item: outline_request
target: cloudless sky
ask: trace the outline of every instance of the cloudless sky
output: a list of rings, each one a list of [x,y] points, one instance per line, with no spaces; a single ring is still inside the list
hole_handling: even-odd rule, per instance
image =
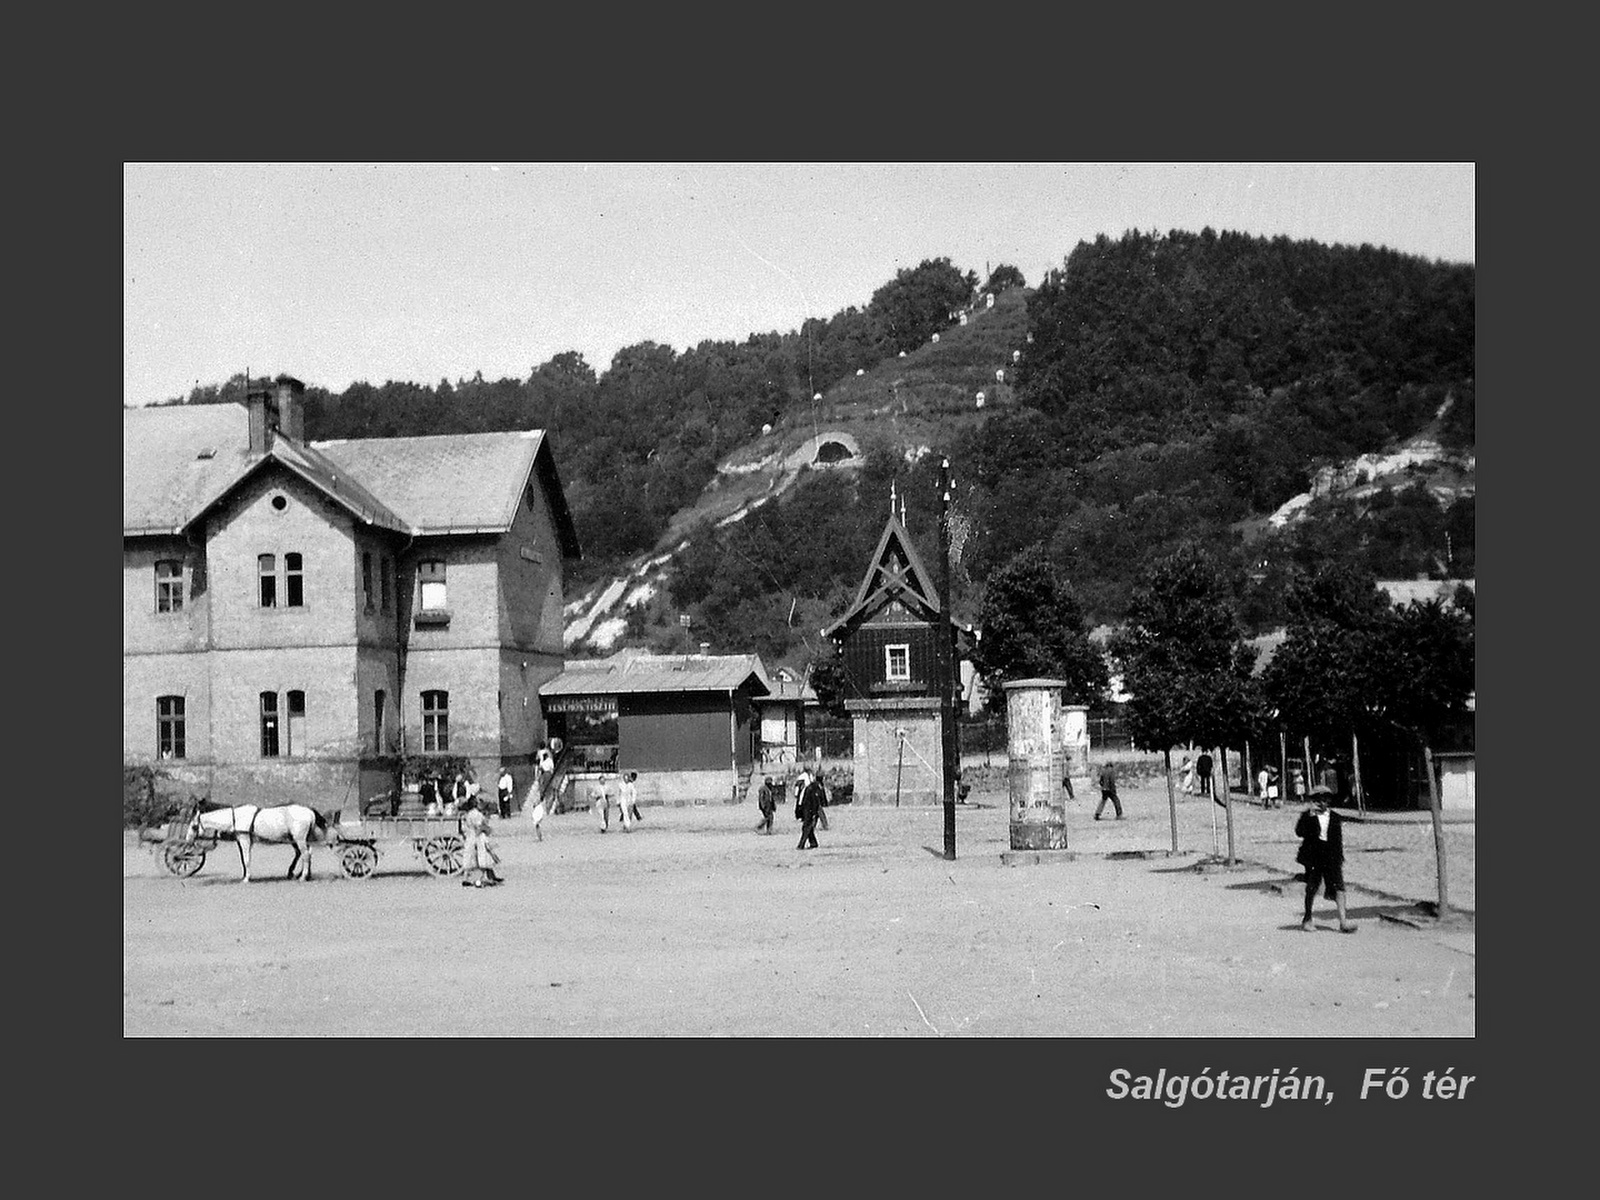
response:
[[[1472,163],[1434,164],[551,164],[124,164],[124,404],[175,398],[248,369],[254,375],[286,373],[338,393],[354,382],[521,378],[562,351],[577,350],[600,373],[622,347],[649,339],[682,352],[706,340],[744,341],[751,333],[795,331],[804,320],[867,305],[875,289],[925,259],[943,257],[985,279],[990,268],[1009,262],[1034,286],[1082,240],[1125,232],[1215,229],[1353,245],[1368,243],[1436,260],[1475,262],[1475,171]]]

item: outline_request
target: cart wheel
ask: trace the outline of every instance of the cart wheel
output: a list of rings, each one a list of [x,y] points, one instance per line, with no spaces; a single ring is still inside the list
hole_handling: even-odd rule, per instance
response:
[[[188,877],[198,872],[204,864],[207,852],[197,843],[189,842],[171,842],[162,849],[161,860],[166,870],[175,876]]]
[[[344,845],[341,851],[341,866],[345,875],[353,879],[365,879],[370,877],[374,871],[378,860],[378,853],[373,846],[362,843]]]
[[[464,839],[457,835],[443,835],[428,840],[424,848],[424,856],[429,872],[441,877],[462,873],[463,866]]]

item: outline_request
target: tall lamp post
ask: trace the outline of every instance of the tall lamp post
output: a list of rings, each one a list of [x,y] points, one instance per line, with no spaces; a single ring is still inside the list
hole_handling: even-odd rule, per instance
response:
[[[939,536],[941,566],[940,581],[940,630],[938,640],[940,662],[944,824],[944,859],[956,859],[956,774],[958,767],[958,740],[955,725],[954,693],[956,681],[954,658],[954,631],[951,608],[951,588],[949,511],[954,487],[949,458],[945,456],[941,461]]]

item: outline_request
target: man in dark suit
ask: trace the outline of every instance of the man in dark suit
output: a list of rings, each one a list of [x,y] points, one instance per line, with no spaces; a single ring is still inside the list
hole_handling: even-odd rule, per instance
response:
[[[825,796],[823,785],[818,777],[808,772],[803,776],[805,782],[797,807],[797,814],[802,823],[802,831],[797,849],[818,848],[818,843],[815,834],[816,824],[824,802]]]
[[[1199,794],[1203,796],[1212,796],[1212,774],[1214,762],[1209,752],[1203,751],[1196,760],[1196,770]]]
[[[1304,867],[1306,880],[1302,931],[1313,931],[1312,908],[1319,885],[1324,887],[1327,898],[1335,900],[1341,933],[1355,933],[1358,927],[1347,919],[1344,883],[1342,876],[1343,855],[1342,838],[1342,819],[1329,806],[1331,790],[1320,785],[1311,789],[1311,806],[1303,811],[1295,827],[1296,836],[1302,838],[1296,861]]]

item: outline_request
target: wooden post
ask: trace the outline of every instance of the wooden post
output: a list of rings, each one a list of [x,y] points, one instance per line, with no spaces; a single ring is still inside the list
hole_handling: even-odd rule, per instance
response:
[[[1430,749],[1425,742],[1423,746],[1429,792],[1432,823],[1435,843],[1438,892],[1438,907],[1437,918],[1442,922],[1449,918],[1446,847],[1443,841],[1441,803],[1434,775],[1433,757]]]
[[[1310,738],[1307,736],[1303,738],[1304,765],[1306,788],[1306,794],[1308,801],[1312,788],[1317,785],[1313,773],[1313,769]]]
[[[903,730],[897,730],[898,738],[898,748],[896,782],[895,807],[898,808],[900,804],[902,770],[905,735]]]
[[[1283,804],[1291,795],[1291,781],[1287,765],[1286,734],[1285,730],[1280,730],[1280,791],[1279,804]]]
[[[1244,786],[1246,795],[1251,796],[1255,794],[1254,789],[1255,785],[1250,750],[1250,743],[1247,738],[1244,743],[1243,758]]]
[[[1171,853],[1176,854],[1178,850],[1178,838],[1175,791],[1169,747],[1163,750],[1171,829]]]
[[[1364,794],[1361,781],[1358,734],[1352,729],[1352,754],[1353,790],[1355,794],[1358,810],[1361,814],[1365,815],[1364,800]]]
[[[1221,779],[1224,792],[1224,805],[1226,820],[1227,844],[1228,848],[1227,865],[1231,868],[1235,863],[1235,837],[1231,794],[1232,790],[1228,780],[1226,747],[1222,746],[1218,749],[1221,768]],[[1215,802],[1214,791],[1212,800]]]
[[[940,673],[944,820],[944,859],[956,859],[956,772],[959,766],[953,697],[956,684],[955,652],[951,594],[950,537],[949,511],[954,487],[949,458],[945,457],[941,463],[939,537],[941,565],[938,645],[942,669]]]

